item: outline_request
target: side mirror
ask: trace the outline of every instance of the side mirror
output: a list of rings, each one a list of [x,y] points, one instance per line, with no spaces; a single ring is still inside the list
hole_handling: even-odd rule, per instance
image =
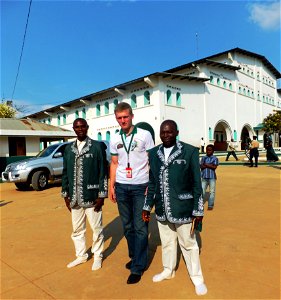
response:
[[[63,156],[61,152],[56,152],[58,153],[55,153],[53,157],[55,158],[59,158]]]

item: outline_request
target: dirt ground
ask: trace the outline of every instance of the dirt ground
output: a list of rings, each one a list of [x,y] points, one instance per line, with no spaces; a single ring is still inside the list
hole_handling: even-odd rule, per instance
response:
[[[152,276],[162,271],[161,256],[161,247],[156,222],[153,215],[150,225],[149,248],[149,267],[138,284],[128,286],[126,282],[129,272],[124,266],[128,261],[126,241],[123,236],[116,205],[107,200],[103,211],[105,239],[105,246],[103,268],[95,272],[91,271],[92,259],[86,263],[71,269],[66,268],[67,263],[74,259],[74,250],[71,238],[71,217],[60,196],[60,186],[54,186],[42,192],[30,191],[22,192],[15,189],[14,184],[0,183],[1,193],[0,209],[1,218],[1,299],[199,299],[280,299],[280,165],[272,166],[261,165],[257,168],[250,168],[240,165],[221,165],[217,170],[218,179],[215,207],[214,211],[206,211],[203,223],[203,230],[197,238],[201,247],[201,264],[208,291],[208,295],[197,297],[186,270],[183,259],[180,255],[176,278],[158,283],[152,283]],[[87,241],[89,248],[91,243],[91,229],[87,227]]]

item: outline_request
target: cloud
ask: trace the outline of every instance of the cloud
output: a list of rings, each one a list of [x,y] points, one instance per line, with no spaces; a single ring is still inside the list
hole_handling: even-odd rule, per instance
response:
[[[267,4],[254,3],[249,5],[250,15],[249,19],[253,22],[260,26],[262,29],[267,30],[273,30],[280,29],[280,5],[279,1],[275,2],[270,2]]]

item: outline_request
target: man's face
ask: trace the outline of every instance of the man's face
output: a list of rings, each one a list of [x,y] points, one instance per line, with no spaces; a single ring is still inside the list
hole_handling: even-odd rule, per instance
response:
[[[130,129],[132,125],[132,121],[134,116],[132,113],[131,115],[128,108],[127,110],[116,112],[115,115],[117,121],[121,128],[124,132],[128,132]]]
[[[87,137],[88,125],[86,122],[87,121],[82,121],[78,120],[78,121],[74,123],[73,127],[75,134],[76,132],[77,138],[77,139],[82,141],[83,140]]]
[[[176,138],[178,134],[178,130],[175,128],[174,124],[170,123],[165,123],[161,125],[160,130],[160,137],[163,143],[163,146],[167,148],[170,147],[171,147],[176,144]]]

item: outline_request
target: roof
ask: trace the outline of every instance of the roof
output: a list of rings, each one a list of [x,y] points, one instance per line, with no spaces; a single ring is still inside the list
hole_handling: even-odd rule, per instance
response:
[[[128,85],[139,82],[143,82],[145,77],[156,76],[163,76],[163,74],[169,74],[170,78],[174,79],[181,77],[176,77],[176,73],[172,75],[170,74],[190,67],[195,67],[199,64],[204,64],[235,71],[240,69],[240,66],[235,66],[214,61],[213,59],[219,56],[233,52],[241,53],[241,54],[255,57],[261,60],[266,67],[275,75],[277,79],[281,78],[281,74],[264,56],[239,48],[235,48],[216,54],[215,54],[202,59],[198,60],[167,70],[163,72],[156,72],[121,84],[93,93],[89,94],[47,109],[38,112],[25,117],[33,118],[40,113],[49,112],[55,111],[59,109],[63,106],[68,107],[72,104],[80,101],[87,100],[91,99],[91,97],[108,92],[112,91],[121,90],[125,90]],[[179,76],[185,76],[185,78],[180,79],[199,81],[203,82],[209,79],[205,78],[192,76],[178,75]]]
[[[50,125],[38,122],[38,121],[30,119],[24,119],[4,118],[0,118],[0,136],[31,136],[54,137],[74,137],[76,136],[74,132],[69,130],[64,129],[60,127]]]

